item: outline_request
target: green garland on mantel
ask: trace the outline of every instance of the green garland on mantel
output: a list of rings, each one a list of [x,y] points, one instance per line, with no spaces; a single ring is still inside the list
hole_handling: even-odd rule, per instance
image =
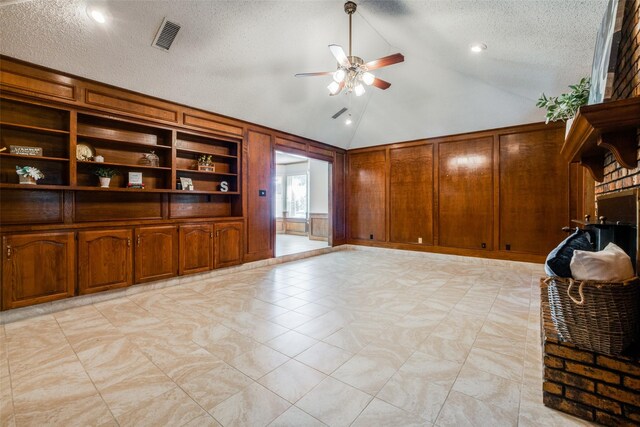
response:
[[[566,121],[574,117],[580,107],[587,104],[588,100],[591,83],[589,77],[583,77],[578,84],[569,86],[570,92],[562,94],[557,97],[548,97],[543,93],[536,103],[537,107],[546,109],[546,123],[553,121]]]

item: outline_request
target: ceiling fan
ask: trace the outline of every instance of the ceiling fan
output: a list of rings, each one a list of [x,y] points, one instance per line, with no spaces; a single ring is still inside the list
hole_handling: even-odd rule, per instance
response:
[[[360,96],[365,93],[364,85],[371,85],[383,90],[388,89],[392,84],[374,76],[371,71],[378,69],[404,61],[404,56],[398,53],[387,56],[365,63],[362,58],[352,55],[352,16],[355,12],[357,7],[356,3],[352,1],[347,1],[344,5],[344,10],[349,16],[349,56],[347,56],[341,46],[333,44],[329,45],[329,49],[338,62],[338,69],[334,71],[307,73],[300,73],[294,76],[299,77],[332,75],[334,80],[328,87],[331,96],[338,95],[344,88],[347,93],[354,92],[356,96]]]

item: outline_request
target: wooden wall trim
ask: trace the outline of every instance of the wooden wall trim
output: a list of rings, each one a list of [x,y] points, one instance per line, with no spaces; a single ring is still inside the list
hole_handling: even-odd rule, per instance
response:
[[[309,213],[309,240],[319,240],[326,241],[328,240],[329,224],[329,215],[326,213]]]
[[[71,82],[67,82],[61,81],[53,76],[41,77],[17,71],[0,70],[0,87],[7,91],[16,90],[20,93],[39,96],[44,96],[48,98],[59,99],[67,101],[75,101],[77,96],[76,86]]]
[[[542,263],[546,260],[546,255],[540,255],[523,253],[500,251],[483,251],[459,248],[453,248],[441,246],[428,246],[404,243],[380,242],[374,242],[363,240],[350,239],[347,243],[354,245],[413,251],[434,253],[482,258],[507,260],[514,261],[538,263]]]
[[[118,111],[127,114],[133,114],[147,118],[167,122],[178,123],[178,114],[177,109],[165,108],[140,100],[136,100],[131,97],[120,96],[116,96],[97,90],[89,88],[85,88],[84,93],[84,102],[89,105],[95,107]]]
[[[183,218],[171,219],[157,218],[153,219],[125,220],[119,220],[94,222],[58,223],[39,224],[33,223],[26,225],[21,225],[3,224],[0,228],[0,234],[15,234],[28,233],[38,231],[56,231],[60,230],[69,231],[89,229],[118,228],[143,225],[147,226],[178,225],[190,223],[216,223],[242,220],[244,217],[239,217],[227,216],[229,217]]]
[[[391,143],[353,149],[348,150],[348,154],[355,153],[373,151],[383,149],[394,148],[417,145],[427,142],[436,144],[442,142],[453,140],[463,140],[505,135],[515,133],[533,132],[539,130],[548,130],[556,128],[565,128],[564,122],[554,122],[547,124],[543,122],[536,122],[534,123],[516,125],[457,134],[437,136],[412,140],[395,142]]]
[[[243,132],[242,127],[229,125],[209,118],[187,113],[183,113],[183,124],[187,126],[230,134],[236,136],[242,136]]]

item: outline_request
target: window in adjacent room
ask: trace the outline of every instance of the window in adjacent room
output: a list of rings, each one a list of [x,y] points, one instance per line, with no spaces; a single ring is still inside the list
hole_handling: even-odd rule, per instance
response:
[[[307,207],[308,203],[307,194],[307,174],[300,174],[298,175],[291,175],[287,176],[286,191],[286,201],[288,217],[295,218],[307,218]]]

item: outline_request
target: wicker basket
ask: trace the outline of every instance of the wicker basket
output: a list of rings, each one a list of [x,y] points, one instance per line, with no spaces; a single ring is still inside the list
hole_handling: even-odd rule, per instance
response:
[[[549,277],[542,280],[542,292],[546,289],[552,321],[562,339],[572,343],[581,348],[611,355],[618,355],[637,339],[640,328],[640,284],[637,277],[623,282],[578,281],[568,278]]]

